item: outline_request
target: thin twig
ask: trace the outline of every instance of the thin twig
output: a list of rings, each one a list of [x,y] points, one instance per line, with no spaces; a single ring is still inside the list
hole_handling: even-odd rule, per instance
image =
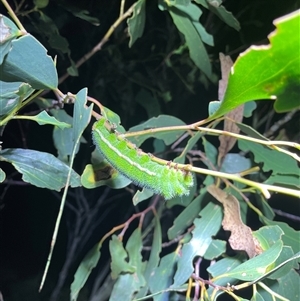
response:
[[[90,51],[86,54],[79,60],[78,60],[75,65],[77,69],[78,68],[84,63],[88,60],[96,53],[101,50],[103,46],[109,39],[112,34],[122,21],[131,15],[136,4],[135,2],[125,13],[119,16],[117,20],[113,23],[105,35],[97,45]],[[70,76],[71,75],[67,72],[62,76],[60,77],[58,83],[61,84],[64,80]]]

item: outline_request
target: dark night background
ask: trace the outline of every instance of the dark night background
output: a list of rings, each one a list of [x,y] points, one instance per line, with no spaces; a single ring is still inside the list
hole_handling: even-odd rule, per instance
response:
[[[88,250],[107,232],[115,226],[125,221],[136,211],[143,209],[147,204],[142,203],[136,208],[132,205],[130,192],[122,190],[111,190],[100,188],[92,190],[76,189],[71,190],[63,217],[54,254],[44,289],[39,295],[38,289],[48,254],[51,239],[60,201],[60,194],[44,189],[34,187],[21,181],[21,177],[10,164],[0,162],[7,175],[7,181],[0,185],[0,289],[5,301],[69,300],[69,288],[78,265]],[[193,85],[187,86],[175,72],[180,73],[184,79],[191,68],[187,53],[180,56],[172,56],[174,71],[164,66],[163,61],[166,55],[180,45],[180,37],[169,15],[157,9],[157,1],[147,1],[146,13],[147,17],[144,35],[129,49],[126,31],[126,21],[122,23],[101,51],[80,67],[78,77],[70,77],[59,86],[61,91],[76,93],[84,87],[88,87],[88,94],[102,102],[106,106],[120,115],[124,127],[128,128],[148,118],[146,110],[135,100],[135,96],[142,88],[155,94],[161,107],[161,113],[173,115],[189,123],[206,118],[208,102],[217,99],[218,83],[195,81]],[[274,28],[272,20],[292,11],[299,7],[299,1],[275,1],[267,0],[243,1],[225,0],[223,5],[239,20],[241,27],[240,33],[227,26],[214,15],[205,10],[201,19],[208,32],[214,36],[216,47],[207,47],[216,75],[220,74],[218,56],[219,52],[230,54],[233,60],[252,44],[262,44],[267,42],[266,37]],[[70,55],[75,62],[99,42],[110,26],[118,18],[120,1],[115,0],[89,1],[51,1],[43,11],[55,22],[61,36],[65,37],[69,43]],[[18,147],[50,152],[57,155],[52,140],[52,126],[41,126],[29,121],[11,121],[5,129],[1,139],[5,148]],[[51,56],[57,55],[57,66],[59,76],[63,75],[70,62],[66,53],[51,47],[43,31],[38,30],[38,13],[18,15],[25,28],[37,38],[48,49]],[[278,195],[270,200],[270,206],[299,216],[299,209],[294,200],[284,196]],[[106,243],[103,247],[100,263],[93,273],[80,300],[87,300],[88,290],[93,290],[93,282],[96,278],[97,272],[104,270],[109,262],[109,253]],[[75,169],[80,173],[89,161],[92,145],[90,136],[86,135],[87,144],[83,145],[75,162]],[[92,16],[99,19],[101,26],[95,26],[86,21],[77,18],[66,9],[71,5],[76,8],[88,10]],[[62,288],[57,289],[58,276],[69,256],[71,261]],[[167,229],[178,212],[170,208],[166,214],[163,227]],[[296,120],[292,120],[289,126],[289,135],[292,140],[299,130]],[[271,111],[272,105],[268,102],[261,102],[257,113]],[[300,229],[299,223],[279,216],[276,220],[283,220],[296,229]],[[26,113],[39,110],[37,105],[33,104],[26,108]],[[163,97],[168,90],[171,94],[172,102],[165,102]],[[26,1],[22,11],[29,10],[33,5],[31,1]],[[8,15],[1,3],[0,13]],[[257,130],[266,131],[266,124]],[[281,116],[275,114],[272,120],[277,120]],[[257,221],[255,215],[252,222],[255,227]],[[102,193],[107,193],[107,197],[101,200]],[[14,9],[14,1],[8,1]],[[73,108],[64,108],[71,113]],[[253,120],[246,120],[250,125]]]

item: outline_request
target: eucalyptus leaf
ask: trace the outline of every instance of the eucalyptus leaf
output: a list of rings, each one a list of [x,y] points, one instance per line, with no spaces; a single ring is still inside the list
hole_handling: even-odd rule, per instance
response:
[[[295,177],[299,176],[299,168],[296,160],[286,154],[251,141],[239,140],[238,143],[239,148],[244,151],[251,151],[254,155],[254,159],[256,163],[263,163],[263,170],[267,172],[271,171],[275,174],[283,174],[294,175]]]
[[[166,115],[161,115],[157,117],[154,117],[143,123],[139,125],[133,127],[129,129],[129,132],[141,131],[158,127],[179,126],[185,125],[185,123],[179,119],[175,117]],[[134,137],[127,137],[130,141],[138,146],[140,146],[145,140],[149,138],[154,137],[158,139],[162,139],[166,145],[169,145],[178,139],[185,131],[180,130],[176,131],[169,131],[165,130],[167,131],[163,131],[156,133],[147,133],[147,134]]]
[[[96,244],[87,254],[82,261],[76,271],[74,277],[74,279],[71,285],[71,290],[70,297],[71,301],[76,301],[78,297],[78,295],[80,291],[85,284],[92,270],[97,264],[100,258],[100,248],[103,246],[100,244]]]
[[[222,218],[222,212],[221,207],[210,202],[205,208],[201,210],[200,214],[201,218],[195,219],[194,222],[195,228],[192,232],[193,236],[190,242],[189,242],[183,246],[180,259],[178,261],[178,265],[177,270],[174,277],[174,282],[172,287],[176,287],[182,285],[191,275],[194,269],[193,265],[193,261],[195,256],[199,256],[203,257],[212,241],[212,236],[216,235],[219,230],[221,226]]]
[[[5,149],[0,152],[0,161],[4,161],[9,162],[22,174],[22,178],[24,181],[41,188],[46,188],[59,191],[64,187],[67,179],[67,175],[70,167],[55,157],[51,154],[27,149],[17,149]],[[76,187],[81,186],[79,174],[72,170],[71,175],[71,179],[70,183],[71,187]]]
[[[0,80],[11,82],[19,81],[27,83],[35,89],[53,89],[57,88],[58,82],[57,72],[53,61],[46,53],[46,48],[32,36],[28,34],[28,35],[20,37],[19,39],[12,41],[12,47],[0,67]],[[35,62],[30,64],[27,62]]]
[[[29,85],[25,83],[19,82],[8,82],[0,81],[0,116],[6,116],[8,115],[21,104],[23,100],[30,96],[33,93],[34,89]]]
[[[169,6],[168,9],[174,23],[177,28],[184,36],[189,49],[191,59],[200,70],[203,71],[208,78],[212,78],[212,73],[210,61],[202,39],[199,33],[200,22],[193,19],[193,15],[195,11],[201,11],[199,7],[194,4],[190,3],[189,6],[178,5],[174,6]]]
[[[46,111],[43,111],[38,114],[39,115],[31,116],[19,116],[20,119],[26,119],[30,120],[35,121],[40,125],[45,125],[47,124],[54,125],[61,129],[67,128],[71,128],[71,125],[67,123],[59,121],[54,117],[49,115]]]
[[[132,46],[138,38],[140,38],[143,34],[145,24],[146,14],[145,6],[146,4],[146,0],[138,0],[135,5],[133,11],[132,17],[128,19],[127,18],[128,29],[129,37],[130,35],[129,47],[133,47]]]

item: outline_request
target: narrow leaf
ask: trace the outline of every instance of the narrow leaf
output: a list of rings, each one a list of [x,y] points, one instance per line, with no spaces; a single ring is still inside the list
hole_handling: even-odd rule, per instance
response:
[[[65,128],[70,128],[71,126],[70,124],[63,122],[62,122],[58,120],[54,117],[49,115],[46,111],[43,111],[37,115],[33,116],[18,116],[18,118],[22,119],[26,119],[34,121],[36,121],[38,124],[43,125],[49,124],[54,125],[62,129]]]
[[[145,23],[146,14],[145,5],[146,0],[138,0],[135,5],[133,10],[133,14],[131,18],[127,19],[128,28],[129,36],[130,36],[129,47],[133,47],[132,46],[138,38],[140,38],[143,34]]]
[[[102,245],[98,244],[96,244],[88,253],[84,258],[80,264],[75,274],[74,279],[71,285],[71,291],[70,298],[71,296],[71,301],[76,301],[78,297],[78,295],[80,291],[86,282],[92,270],[97,264],[100,258],[100,249]]]
[[[211,202],[203,209],[200,213],[201,218],[195,219],[194,223],[195,227],[192,233],[194,237],[188,243],[183,246],[180,259],[178,261],[178,267],[176,273],[174,277],[174,282],[172,287],[179,286],[186,282],[194,270],[193,265],[193,261],[195,256],[204,256],[209,246],[212,241],[212,236],[216,234],[219,230],[221,225],[222,216],[221,207]]]

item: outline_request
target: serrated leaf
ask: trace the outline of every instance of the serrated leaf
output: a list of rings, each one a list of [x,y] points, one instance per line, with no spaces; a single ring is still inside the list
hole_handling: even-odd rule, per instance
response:
[[[185,123],[179,119],[175,117],[166,115],[160,115],[160,116],[152,118],[142,124],[133,127],[129,129],[129,132],[132,132],[144,130],[158,127],[177,126],[185,125]],[[184,132],[185,131],[179,130],[178,131],[166,132],[161,132],[153,134],[151,133],[145,135],[141,135],[136,137],[128,137],[129,140],[136,145],[139,146],[147,139],[153,137],[158,138],[156,139],[161,139],[166,143],[164,144],[169,145],[178,139]]]
[[[263,170],[267,172],[272,170],[274,174],[287,174],[292,175],[299,176],[299,168],[296,160],[286,154],[273,149],[271,149],[260,144],[249,141],[243,140],[239,140],[238,143],[240,149],[244,151],[251,151],[254,155],[254,159],[256,163],[263,163]]]
[[[53,60],[46,53],[46,48],[32,36],[28,34],[28,35],[20,37],[19,39],[12,41],[12,47],[6,56],[0,68],[0,80],[11,82],[19,81],[27,83],[35,89],[53,89],[57,88],[58,82],[57,72]]]
[[[43,111],[38,114],[39,115],[31,116],[26,116],[26,119],[34,121],[41,125],[49,124],[54,125],[60,128],[61,129],[67,128],[71,128],[71,125],[67,123],[59,121],[54,117],[49,115],[46,111]]]
[[[275,100],[274,107],[277,112],[285,112],[293,109],[299,107],[299,91],[300,71],[299,67],[300,63],[299,49],[300,37],[299,32],[300,10],[275,20],[274,23],[277,29],[269,35],[270,45],[256,46],[252,46],[239,56],[232,69],[224,99],[218,111],[214,114],[212,118],[216,118],[225,114],[241,104],[252,100],[265,99],[271,99]]]
[[[195,256],[199,256],[203,257],[209,246],[212,241],[212,236],[216,235],[220,228],[222,219],[222,214],[221,207],[211,202],[203,209],[200,213],[201,218],[195,219],[194,224],[196,228],[192,231],[193,237],[190,242],[184,245],[181,252],[181,256],[178,261],[178,267],[176,273],[174,277],[174,282],[172,287],[176,287],[182,285],[189,278],[192,273],[194,269],[192,264]]]
[[[127,18],[128,29],[129,37],[130,35],[129,47],[133,47],[132,46],[138,38],[140,38],[143,34],[145,24],[146,12],[145,7],[146,1],[144,0],[138,0],[135,5],[133,11],[132,17],[128,19]]]
[[[126,273],[127,272],[132,273],[136,270],[135,269],[132,265],[128,263],[127,258],[128,260],[128,255],[123,246],[123,242],[119,240],[119,238],[115,235],[114,235],[109,243],[109,247],[111,256],[111,273],[112,279],[116,279],[122,272]]]
[[[97,264],[100,258],[101,252],[100,254],[100,249],[102,245],[98,244],[96,244],[87,254],[82,261],[76,271],[75,276],[74,274],[74,279],[71,285],[71,291],[70,295],[71,301],[76,301],[78,297],[78,295],[80,291],[86,282],[92,270]]]
[[[30,183],[38,187],[50,189],[60,191],[65,185],[69,168],[67,165],[55,157],[51,154],[27,149],[5,149],[0,152],[0,161],[4,161],[9,162],[22,174],[22,179],[26,182]],[[79,174],[72,170],[70,183],[71,187],[76,187],[81,186]]]

